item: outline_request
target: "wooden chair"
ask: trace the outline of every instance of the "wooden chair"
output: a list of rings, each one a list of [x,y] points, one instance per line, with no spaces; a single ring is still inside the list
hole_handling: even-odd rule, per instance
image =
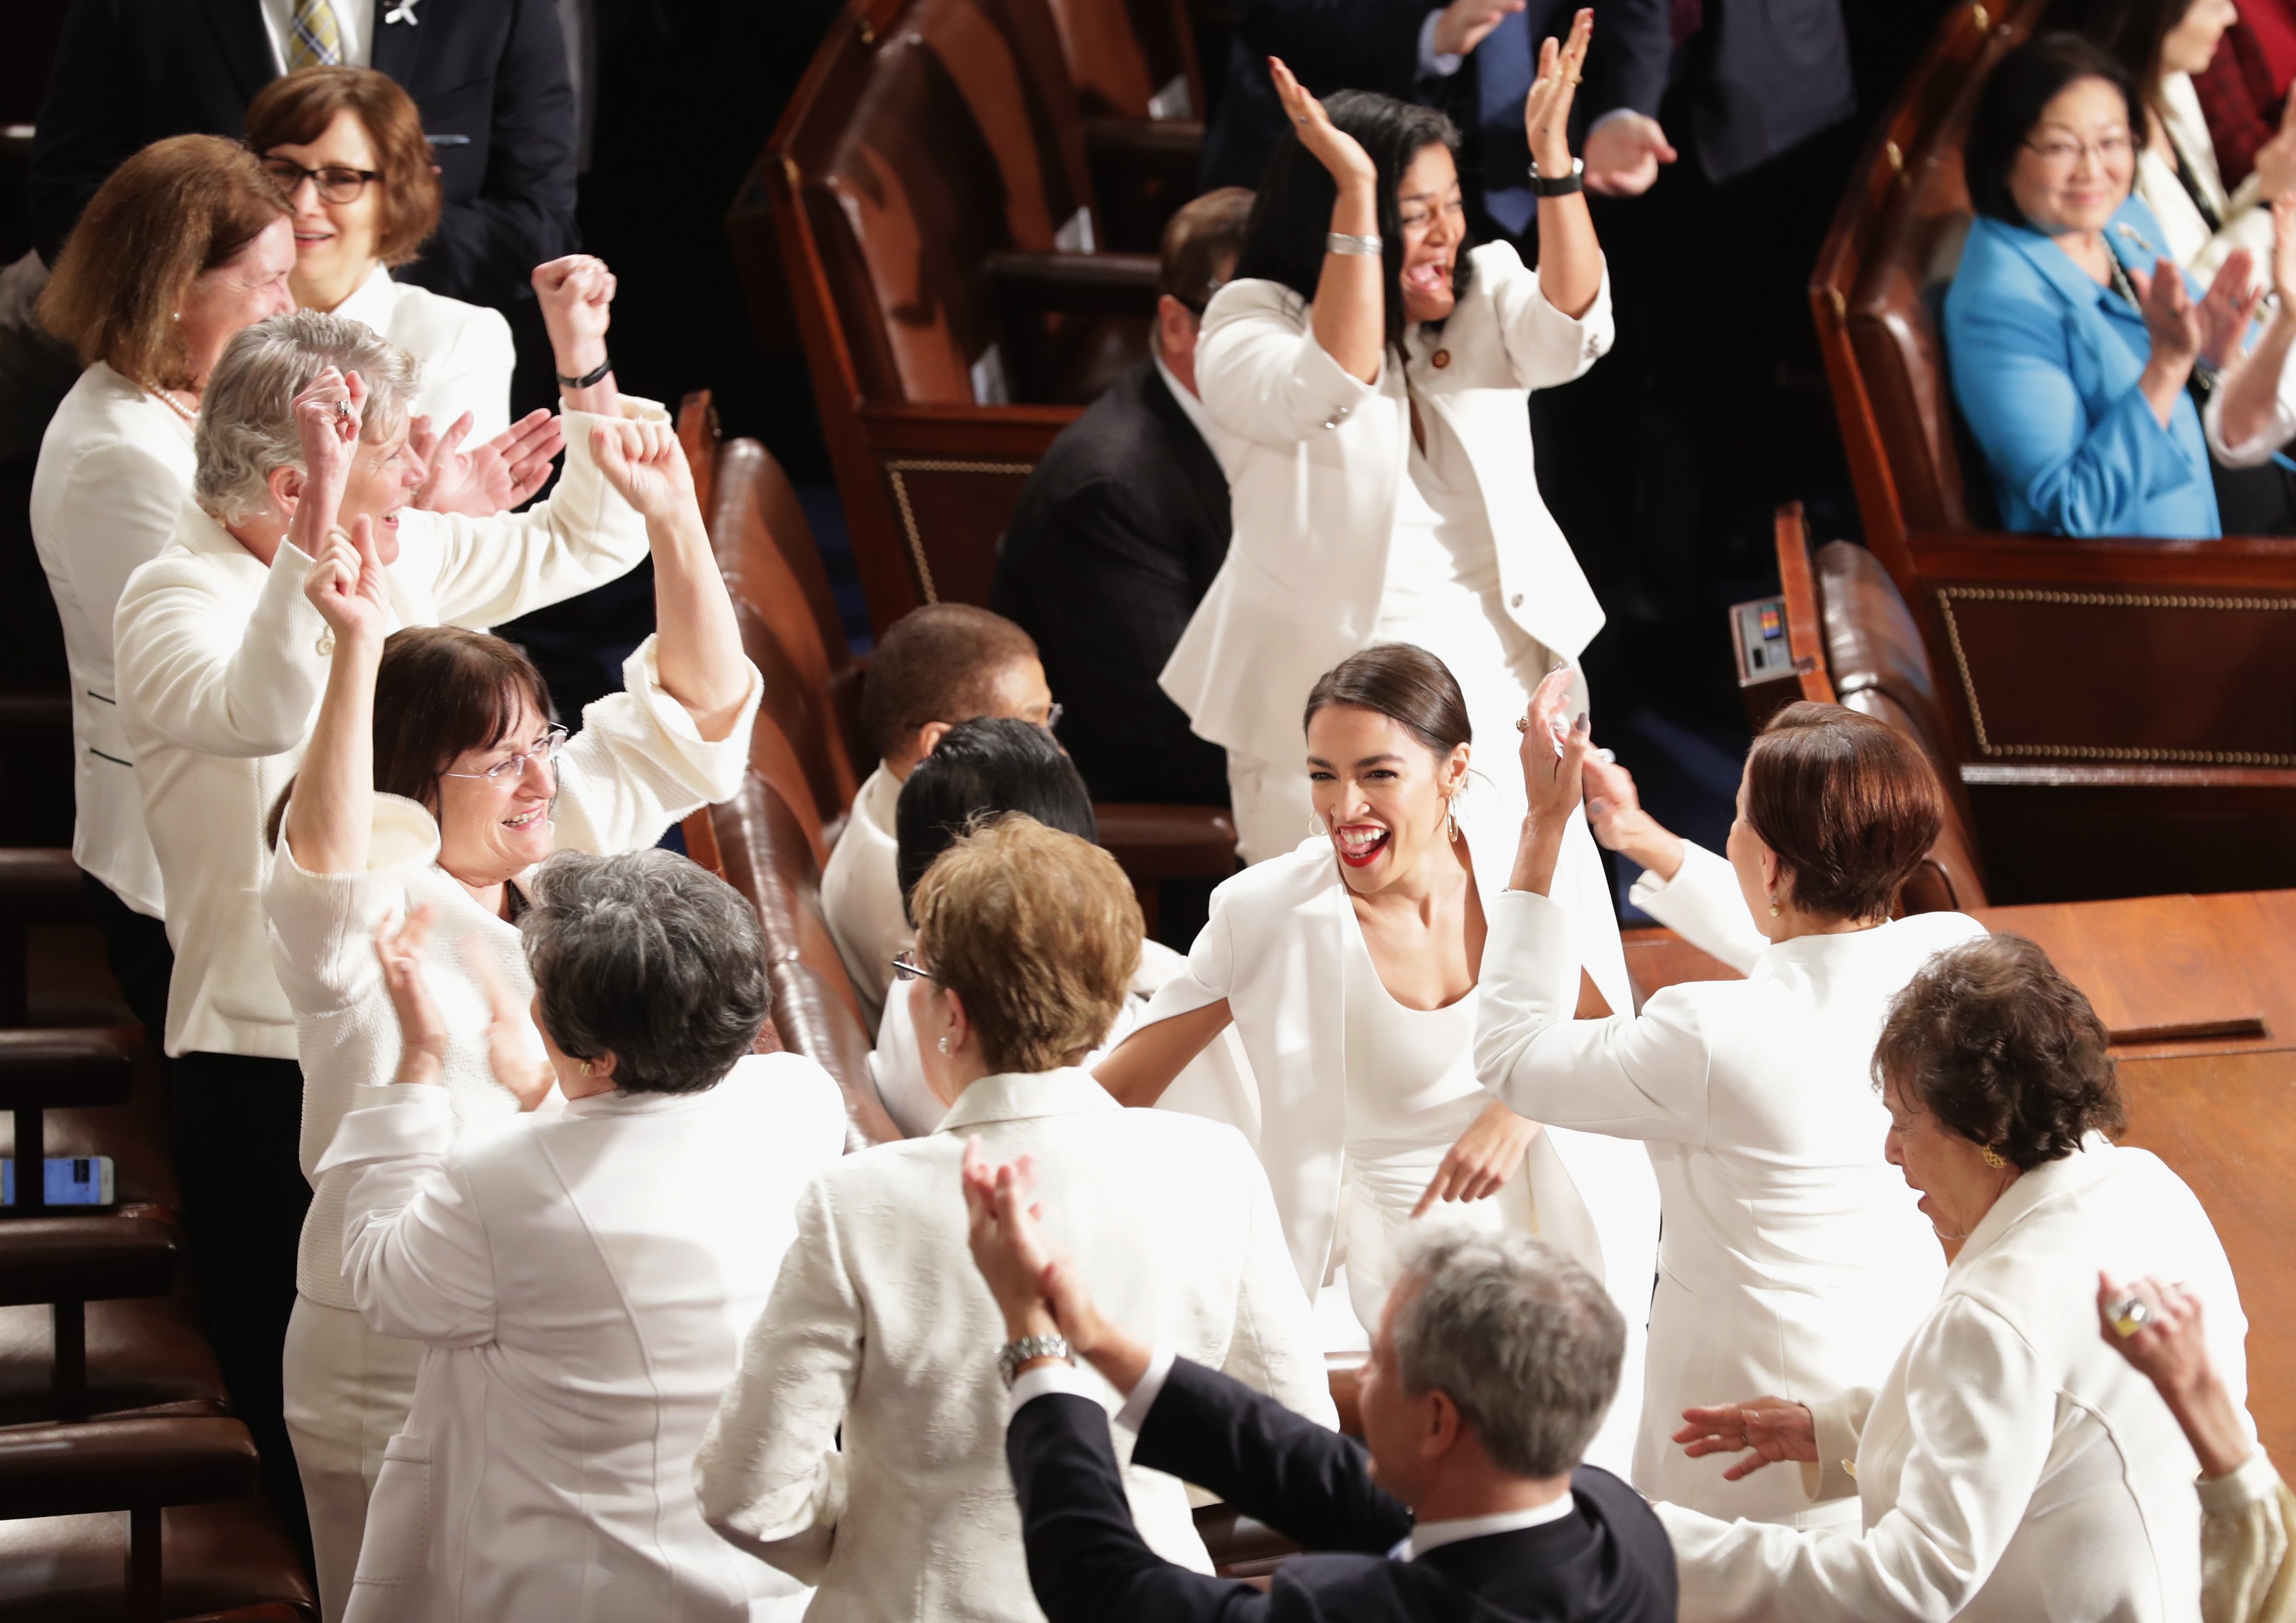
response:
[[[1085,119],[1086,152],[1100,206],[1101,239],[1112,250],[1157,252],[1163,225],[1177,208],[1195,194],[1204,129],[1205,90],[1190,19],[1179,0],[1050,0],[1067,63]]]
[[[1957,262],[1970,212],[1960,150],[1975,95],[1991,65],[2030,31],[2046,0],[1993,0],[1953,10],[1874,135],[1816,263],[1810,294],[1868,544],[1908,608],[1936,673],[1949,758],[1965,789],[1994,900],[2010,902],[2296,885],[2296,539],[2234,537],[2191,542],[2011,535],[1992,529],[1987,481],[1952,408],[1936,304]]]

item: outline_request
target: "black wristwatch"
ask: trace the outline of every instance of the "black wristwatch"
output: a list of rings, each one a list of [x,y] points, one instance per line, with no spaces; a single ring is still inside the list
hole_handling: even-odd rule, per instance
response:
[[[1560,196],[1579,193],[1583,186],[1583,159],[1574,158],[1570,174],[1564,176],[1548,177],[1540,176],[1535,158],[1529,163],[1529,176],[1533,193],[1539,197]]]
[[[563,389],[573,390],[589,388],[598,382],[612,370],[612,364],[610,357],[603,360],[594,369],[579,377],[570,377],[564,374],[555,374],[557,382]]]

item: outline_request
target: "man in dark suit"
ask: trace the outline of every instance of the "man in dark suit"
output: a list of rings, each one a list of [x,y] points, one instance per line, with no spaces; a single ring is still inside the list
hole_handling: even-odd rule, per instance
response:
[[[964,1171],[974,1257],[1004,1312],[1011,1340],[998,1357],[1013,1386],[1006,1453],[1021,1504],[1031,1586],[1050,1623],[1253,1623],[1274,1619],[1574,1623],[1674,1623],[1678,1598],[1673,1553],[1661,1525],[1638,1494],[1607,1471],[1576,1463],[1616,1392],[1625,1326],[1601,1283],[1531,1237],[1436,1225],[1417,1242],[1388,1304],[1358,1388],[1365,1446],[1322,1428],[1222,1375],[1144,1346],[1101,1318],[1070,1263],[1050,1251],[1037,1226],[1026,1166],[990,1168],[975,1146]],[[1278,1567],[1267,1594],[1167,1562],[1144,1543],[1132,1520],[1098,1385],[1068,1360],[1078,1353],[1126,1400],[1117,1420],[1136,1433],[1131,1463],[1193,1482],[1312,1551]]]
[[[249,101],[288,68],[328,61],[373,68],[398,81],[417,102],[445,195],[439,231],[398,276],[443,294],[502,307],[523,298],[532,267],[576,248],[577,141],[574,98],[555,0],[74,0],[64,24],[36,132],[29,181],[34,242],[50,263],[89,198],[119,161],[153,139],[197,132],[238,138]]]
[[[1187,717],[1158,686],[1158,676],[1226,554],[1231,531],[1228,484],[1212,440],[1218,436],[1195,394],[1193,357],[1200,317],[1211,295],[1231,275],[1251,204],[1250,193],[1233,188],[1196,199],[1176,213],[1164,233],[1154,350],[1057,438],[1024,484],[1001,545],[988,604],[1031,635],[1064,715],[1056,731],[1096,800],[1225,804],[1228,797],[1224,751],[1190,732]]]

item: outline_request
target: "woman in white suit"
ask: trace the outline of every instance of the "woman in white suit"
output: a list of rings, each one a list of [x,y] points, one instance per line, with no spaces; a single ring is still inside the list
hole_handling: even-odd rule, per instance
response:
[[[809,1622],[1039,1623],[1004,1447],[1005,1397],[997,1370],[1004,1317],[970,1259],[959,1165],[975,1141],[996,1161],[1031,1159],[1064,1247],[1098,1278],[1119,1282],[1128,1313],[1192,1358],[1226,1371],[1324,1425],[1336,1423],[1308,1304],[1290,1274],[1267,1180],[1235,1132],[1183,1114],[1121,1111],[1073,1061],[1102,1040],[1136,963],[1142,927],[1134,892],[1112,857],[1085,841],[1011,813],[960,839],[937,859],[913,895],[919,944],[902,972],[931,1085],[949,1108],[936,1132],[851,1156],[823,1173],[799,1205],[798,1236],[698,1462],[702,1512],[726,1538],[818,1588]],[[1167,1559],[1210,1570],[1180,1482],[1136,1470],[1127,1477],[1143,1536]]]
[[[1515,826],[1479,777],[1469,791],[1472,731],[1458,685],[1440,659],[1408,644],[1377,644],[1343,660],[1310,692],[1305,720],[1307,773],[1322,834],[1221,884],[1184,973],[1160,989],[1137,1029],[1095,1073],[1127,1105],[1156,1105],[1183,1068],[1233,1025],[1248,1057],[1252,1098],[1246,1124],[1270,1177],[1300,1283],[1312,1297],[1343,1259],[1350,1302],[1366,1332],[1375,1332],[1409,1225],[1439,1202],[1462,1202],[1466,1220],[1538,1233],[1605,1280],[1628,1324],[1628,1353],[1619,1396],[1587,1457],[1623,1473],[1633,1436],[1658,1227],[1658,1195],[1648,1157],[1634,1143],[1538,1127],[1486,1095],[1473,1071],[1474,991],[1486,958],[1486,927],[1512,857]],[[1571,678],[1558,670],[1541,691],[1559,696]]]
[[[1538,269],[1529,271],[1504,242],[1468,250],[1453,127],[1439,112],[1358,92],[1334,96],[1326,111],[1277,61],[1271,69],[1296,133],[1270,162],[1235,275],[1207,308],[1197,353],[1199,390],[1209,414],[1242,447],[1229,463],[1234,521],[1231,550],[1160,677],[1197,732],[1226,749],[1240,848],[1250,862],[1288,852],[1308,821],[1308,800],[1295,767],[1300,707],[1320,674],[1373,642],[1407,642],[1441,652],[1463,688],[1478,735],[1501,739],[1552,666],[1576,660],[1603,624],[1602,610],[1537,489],[1527,392],[1580,376],[1611,344],[1612,324],[1606,269],[1565,139],[1570,103],[1591,32],[1591,12],[1580,11],[1565,45],[1546,45],[1524,114],[1538,175]],[[1565,855],[1564,903],[1582,922],[1589,973],[1612,1011],[1633,1006],[1600,856],[1581,826]],[[1521,816],[1520,787],[1506,772],[1489,789],[1509,826]]]
[[[393,1086],[365,1086],[334,1133],[323,1168],[346,1182],[342,1270],[363,1315],[382,1333],[426,1342],[414,1404],[381,1458],[346,1617],[353,1623],[570,1623],[578,1619],[678,1619],[698,1623],[796,1623],[808,1601],[800,1585],[729,1548],[704,1526],[693,1495],[693,1458],[791,1239],[799,1193],[843,1151],[842,1095],[818,1065],[796,1054],[750,1053],[768,1012],[764,944],[754,910],[731,886],[678,856],[649,848],[611,857],[562,852],[540,867],[521,928],[550,1070],[565,1106],[459,1143],[447,1078],[449,1022],[428,994],[416,953],[431,918],[427,907],[386,924],[374,947],[404,1038]]]
[[[1673,836],[1640,810],[1624,769],[1595,764],[1587,731],[1568,729],[1557,695],[1530,715],[1522,762],[1530,804],[1510,887],[1494,905],[1476,1033],[1478,1075],[1494,1096],[1545,1122],[1648,1143],[1665,1214],[1632,1480],[1642,1492],[1723,1518],[1854,1528],[1855,1499],[1815,1503],[1783,1475],[1726,1480],[1722,1461],[1685,1456],[1670,1443],[1685,1407],[1721,1391],[1764,1390],[1804,1396],[1878,1383],[1934,1299],[1945,1262],[1911,1195],[1882,1157],[1888,1117],[1869,1083],[1872,1049],[1890,999],[1935,953],[1985,934],[1977,921],[1952,912],[1889,920],[1897,892],[1937,839],[1942,811],[1933,773],[1917,749],[1885,725],[1836,706],[1799,703],[1779,712],[1749,752],[1725,859]],[[1635,901],[1747,979],[1684,983],[1653,994],[1637,1015],[1570,1019],[1580,973],[1570,921],[1546,893],[1554,855],[1584,783],[1597,834],[1645,867]]]
[[[1857,1494],[1863,1527],[1808,1529],[1720,1520],[1663,1502],[1656,1506],[1677,1554],[1684,1623],[1788,1617],[1811,1623],[2152,1623],[2201,1616],[2201,1516],[2194,1452],[2147,1379],[2098,1339],[2095,1293],[2100,1271],[2180,1280],[2205,1307],[2212,1358],[2233,1406],[2244,1404],[2246,1320],[2223,1248],[2194,1194],[2151,1153],[2110,1143],[2124,1117],[2104,1029],[2084,997],[2030,941],[1999,935],[1950,948],[1915,977],[1892,1005],[1874,1058],[1890,1120],[1886,1147],[1953,1258],[1943,1290],[1880,1386],[1793,1399],[1772,1395],[1690,1412],[1681,1439],[1693,1455],[1755,1450],[1731,1468],[1741,1477],[1775,1461],[1793,1461],[1812,1499]]]

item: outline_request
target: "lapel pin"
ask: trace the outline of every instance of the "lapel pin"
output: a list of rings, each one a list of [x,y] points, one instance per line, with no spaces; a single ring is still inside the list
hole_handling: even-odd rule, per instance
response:
[[[397,4],[384,14],[383,20],[386,25],[402,23],[411,27],[418,26],[419,20],[414,13],[414,8],[419,0],[398,0]]]

